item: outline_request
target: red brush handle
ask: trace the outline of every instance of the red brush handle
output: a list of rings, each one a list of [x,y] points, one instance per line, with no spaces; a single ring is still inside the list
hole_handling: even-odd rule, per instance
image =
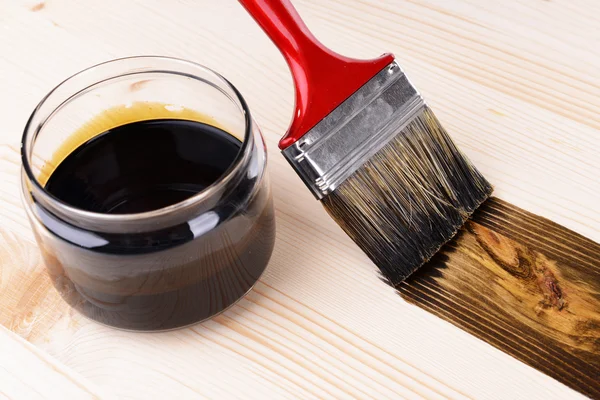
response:
[[[295,115],[287,132],[278,145],[283,150],[294,143],[380,71],[394,60],[393,54],[386,54],[375,60],[357,60],[342,56],[325,47],[310,32],[289,0],[238,0],[254,18],[283,54],[291,70],[294,79],[296,96]]]

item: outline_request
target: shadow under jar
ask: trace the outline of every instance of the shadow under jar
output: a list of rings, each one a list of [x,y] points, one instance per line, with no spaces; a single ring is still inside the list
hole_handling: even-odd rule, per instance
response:
[[[158,57],[136,57],[112,61],[87,69],[63,82],[41,101],[27,124],[22,141],[22,184],[25,207],[52,281],[66,301],[89,318],[114,327],[133,330],[166,330],[185,326],[214,316],[234,303],[252,288],[266,267],[274,247],[275,223],[271,194],[266,173],[266,154],[264,142],[242,96],[226,79],[206,68],[183,60]]]

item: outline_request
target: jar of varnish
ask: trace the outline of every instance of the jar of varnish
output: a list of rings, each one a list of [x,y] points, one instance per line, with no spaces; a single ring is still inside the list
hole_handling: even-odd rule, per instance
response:
[[[45,97],[33,113],[25,129],[22,142],[22,183],[24,203],[51,279],[65,300],[84,315],[103,324],[130,330],[166,330],[185,326],[214,316],[233,304],[252,288],[267,266],[274,245],[275,225],[271,193],[266,174],[266,155],[264,142],[244,99],[233,85],[220,75],[202,66],[182,60],[158,57],[135,57],[107,62],[81,72],[63,82]]]

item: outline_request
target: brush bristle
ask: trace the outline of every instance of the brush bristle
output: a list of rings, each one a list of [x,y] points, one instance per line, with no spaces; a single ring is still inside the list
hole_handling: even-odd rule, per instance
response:
[[[478,206],[490,196],[493,188],[456,147],[431,110],[426,107],[413,121],[339,186],[334,192],[323,198],[322,203],[328,212],[344,230],[377,265],[386,279],[393,284],[398,284],[416,270],[439,250],[442,245],[452,238]]]

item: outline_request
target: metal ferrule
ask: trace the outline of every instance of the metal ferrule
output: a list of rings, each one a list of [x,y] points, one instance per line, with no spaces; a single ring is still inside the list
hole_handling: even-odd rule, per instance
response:
[[[419,113],[426,104],[417,91],[411,84],[397,63],[393,62],[371,79],[295,143],[284,150],[283,154],[318,200],[332,192],[376,153],[405,128]]]

